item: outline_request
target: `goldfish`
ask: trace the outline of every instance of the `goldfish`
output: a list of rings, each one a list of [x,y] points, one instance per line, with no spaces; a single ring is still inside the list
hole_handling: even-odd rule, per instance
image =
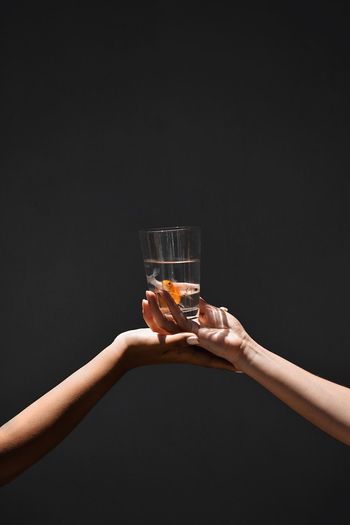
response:
[[[173,281],[169,280],[162,280],[162,285],[163,289],[167,291],[172,297],[177,305],[181,302],[181,294],[179,289],[175,283]]]
[[[151,275],[147,275],[147,282],[152,285],[155,289],[155,291],[165,290],[171,295],[175,302],[181,306],[181,299],[183,296],[187,296],[199,293],[200,289],[199,285],[194,283],[176,282],[169,279],[165,279],[161,281],[156,279],[159,272],[155,269]]]

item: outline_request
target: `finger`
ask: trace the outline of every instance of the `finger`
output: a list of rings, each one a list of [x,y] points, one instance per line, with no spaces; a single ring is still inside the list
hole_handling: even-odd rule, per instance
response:
[[[142,311],[143,317],[145,322],[152,331],[160,333],[158,331],[159,329],[156,324],[153,320],[148,301],[144,299],[143,301],[142,299]]]
[[[164,316],[160,310],[158,304],[155,294],[152,292],[147,291],[146,294],[150,308],[153,319],[157,326],[169,334],[173,334],[180,331],[174,322]]]
[[[190,345],[197,345],[201,344],[199,342],[198,336],[192,334],[191,336],[186,339],[186,342]]]
[[[194,335],[189,332],[178,332],[174,334],[166,334],[162,335],[161,339],[166,346],[167,346],[170,351],[172,347],[177,347],[182,348],[182,351],[187,351],[185,350],[189,349],[186,343],[186,339],[192,335]]]
[[[199,317],[199,321],[202,326],[206,326],[220,328],[225,328],[229,326],[228,317],[227,318],[228,310],[226,307],[217,307],[207,303],[203,301],[201,305],[200,313]]]
[[[205,321],[208,304],[202,297],[200,297],[199,302],[199,309],[198,320],[203,322]]]
[[[150,329],[154,332],[156,332],[164,335],[165,334],[167,333],[158,326],[155,322],[152,316],[152,313],[148,301],[144,299],[143,301],[142,299],[142,308],[143,316],[144,320]]]
[[[182,330],[187,331],[193,331],[194,329],[198,329],[198,324],[194,325],[191,321],[187,319],[181,310],[172,297],[168,292],[164,290],[161,293],[165,300],[169,309],[169,310],[173,317],[175,322]]]
[[[216,308],[205,300],[203,299],[205,298],[200,297],[199,302],[199,309],[200,313],[206,314],[204,313],[207,311],[211,308]]]
[[[209,304],[203,299],[205,298],[200,297],[199,300],[199,307],[200,311],[205,311],[206,307]]]
[[[208,325],[212,324],[213,318],[214,313],[217,308],[208,303],[202,298],[200,298],[199,309],[199,314],[198,319],[200,324],[203,325]]]
[[[234,365],[223,358],[218,357],[212,354],[206,350],[202,348],[193,348],[191,361],[196,365],[201,366],[212,368],[221,369],[232,371],[237,371]]]
[[[201,311],[204,315],[209,309],[212,310],[216,310],[220,309],[226,311],[228,311],[228,308],[224,306],[218,307],[215,306],[211,304],[206,301],[201,297],[199,302],[200,306],[200,313]]]

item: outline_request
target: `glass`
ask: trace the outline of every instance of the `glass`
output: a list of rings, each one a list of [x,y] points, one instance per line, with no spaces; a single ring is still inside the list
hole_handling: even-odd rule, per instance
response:
[[[196,226],[177,226],[171,227],[154,228],[145,230],[139,232],[148,289],[157,294],[159,306],[165,315],[169,313],[165,302],[159,294],[159,290],[165,290],[169,292],[187,318],[194,318],[198,315],[200,291],[200,255],[201,233],[200,228]]]

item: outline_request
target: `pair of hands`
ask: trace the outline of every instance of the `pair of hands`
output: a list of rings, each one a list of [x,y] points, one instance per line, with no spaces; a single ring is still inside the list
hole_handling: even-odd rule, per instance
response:
[[[168,292],[160,291],[172,316],[165,316],[159,308],[156,295],[152,292],[146,292],[146,298],[142,302],[143,317],[149,328],[128,331],[118,336],[116,340],[122,338],[126,348],[124,358],[128,369],[147,364],[175,363],[182,364],[189,364],[234,371],[240,371],[239,361],[244,351],[244,347],[249,337],[239,321],[223,307],[219,308],[209,304],[201,298],[198,320],[190,320],[185,317]]]

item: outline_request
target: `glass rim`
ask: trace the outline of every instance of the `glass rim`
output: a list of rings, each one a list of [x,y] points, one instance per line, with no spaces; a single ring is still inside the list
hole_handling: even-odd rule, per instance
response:
[[[158,233],[175,231],[179,231],[200,230],[200,226],[199,226],[193,225],[195,226],[176,226],[166,227],[148,228],[139,230],[139,233]]]

